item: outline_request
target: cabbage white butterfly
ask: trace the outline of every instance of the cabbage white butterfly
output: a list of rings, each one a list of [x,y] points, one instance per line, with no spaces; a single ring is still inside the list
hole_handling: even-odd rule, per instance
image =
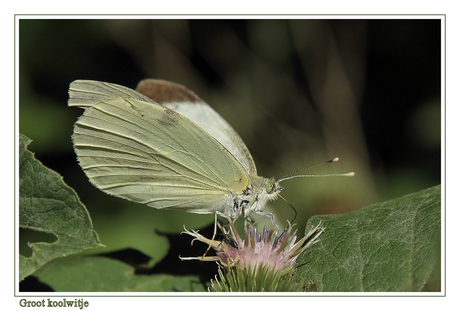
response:
[[[116,84],[87,80],[76,80],[70,84],[68,105],[86,109],[74,126],[73,142],[79,163],[91,182],[99,189],[109,194],[160,209],[173,209],[202,214],[215,213],[233,220],[241,216],[247,218],[251,212],[273,219],[273,214],[263,210],[267,202],[277,199],[282,189],[280,182],[287,179],[310,175],[297,175],[276,180],[258,176],[254,162],[245,144],[229,124],[216,112],[196,95],[182,85],[162,80],[147,79],[138,84],[138,92]]]

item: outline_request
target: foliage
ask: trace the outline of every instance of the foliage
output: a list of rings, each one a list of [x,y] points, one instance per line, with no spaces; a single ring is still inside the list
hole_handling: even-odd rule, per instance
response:
[[[403,291],[439,290],[441,219],[441,204],[440,185],[419,192],[386,202],[372,205],[354,212],[340,215],[314,216],[309,220],[309,224],[317,224],[320,220],[326,229],[321,238],[320,242],[302,255],[298,262],[306,263],[298,269],[298,278],[307,284],[311,281],[317,282],[320,291],[337,292],[347,291],[398,292]]]
[[[144,275],[135,273],[135,269],[131,266],[118,260],[113,259],[101,256],[75,256],[61,260],[56,260],[37,271],[34,275],[39,278],[41,282],[51,285],[55,291],[86,292],[164,292],[168,291],[177,292],[204,291],[204,288],[199,281],[198,276],[176,276],[164,274]]]
[[[38,242],[28,244],[33,251],[31,257],[19,256],[20,270],[20,279],[22,280],[53,259],[76,253],[86,249],[100,247],[98,235],[93,229],[90,217],[86,209],[80,201],[75,191],[65,184],[60,175],[42,165],[27,148],[31,141],[27,136],[20,135],[19,146],[19,224],[20,228],[30,229],[55,235],[58,239],[53,243]]]

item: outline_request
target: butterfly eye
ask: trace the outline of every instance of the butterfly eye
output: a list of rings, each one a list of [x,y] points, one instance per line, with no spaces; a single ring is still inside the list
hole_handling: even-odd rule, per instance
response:
[[[271,193],[275,192],[276,188],[276,184],[274,180],[270,180],[267,182],[266,189],[266,190],[268,194],[273,194]]]

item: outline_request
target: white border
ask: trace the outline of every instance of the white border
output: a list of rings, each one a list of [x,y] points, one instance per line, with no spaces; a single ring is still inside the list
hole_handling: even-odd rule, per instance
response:
[[[445,137],[444,129],[446,124],[445,115],[445,108],[446,100],[444,91],[446,86],[445,75],[445,64],[444,37],[446,20],[444,16],[428,14],[416,16],[417,18],[434,19],[441,18],[442,22],[442,116],[442,124],[443,128],[442,135],[442,204],[443,208],[442,217],[442,290],[440,294],[434,293],[385,293],[381,294],[375,293],[305,293],[299,294],[289,293],[290,296],[342,297],[374,297],[372,303],[372,309],[393,309],[400,310],[402,306],[397,302],[390,303],[386,298],[381,304],[382,297],[378,298],[374,296],[410,296],[415,297],[424,296],[442,296],[446,293],[444,275],[445,277],[445,238],[444,234],[446,217],[444,210],[446,202],[444,196],[446,192],[445,177]],[[187,15],[92,15],[15,15],[15,25],[18,26],[18,19],[43,19],[48,18],[77,19],[98,18],[103,19],[116,18],[120,19],[137,18],[187,19],[238,18],[248,19],[277,18],[282,19],[299,18],[322,19],[334,18],[345,19],[399,19],[414,18],[414,15],[349,15],[345,16],[333,14],[329,15],[297,15],[267,15],[266,17],[258,15],[195,15],[191,16]],[[214,307],[226,310],[230,308],[242,308],[230,297],[252,297],[260,303],[259,307],[279,305],[277,303],[273,304],[273,299],[264,300],[260,298],[254,297],[254,293],[223,294],[211,293],[204,295],[190,295],[201,297],[210,297],[202,304],[196,305],[195,297],[186,297],[172,293],[121,293],[126,297],[155,297],[155,304],[150,308],[157,308],[161,302],[166,303],[171,306],[184,303],[188,304],[187,309],[201,308]],[[55,299],[62,297],[90,298],[90,308],[101,307],[110,308],[103,296],[111,297],[120,295],[120,293],[47,293],[19,293],[15,284],[16,307],[21,297],[28,297],[32,299],[40,297],[49,297]],[[18,83],[18,39],[18,32],[15,36],[16,51],[14,67],[15,75],[15,113],[16,119],[14,131],[17,139],[18,127],[18,102],[19,98]],[[422,309],[440,309],[439,299],[425,298]],[[112,304],[117,307],[132,307],[132,301],[128,299],[114,299]],[[306,307],[311,308],[318,304],[313,301],[295,300],[299,305],[293,307]],[[353,304],[348,307],[345,303],[339,309],[358,309],[359,305]],[[272,293],[264,295],[257,293],[259,297],[266,298],[276,296]],[[459,56],[452,53],[450,60]],[[453,282],[458,282],[456,277],[450,277]],[[175,297],[178,299],[172,301],[167,297]],[[451,263],[451,268],[459,263]],[[284,301],[289,298],[284,297],[280,300]],[[16,202],[18,202],[18,194],[16,194]],[[321,305],[324,305],[324,300],[322,300]],[[19,217],[16,212],[16,220]],[[401,5],[402,1],[396,3]],[[411,8],[415,5],[411,3]],[[18,175],[18,169],[15,174]],[[18,265],[15,270],[18,271]],[[302,306],[305,302],[306,306]]]

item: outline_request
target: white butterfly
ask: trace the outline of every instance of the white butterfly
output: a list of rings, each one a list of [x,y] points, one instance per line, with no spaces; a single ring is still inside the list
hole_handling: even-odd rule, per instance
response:
[[[273,214],[263,210],[267,202],[276,199],[281,191],[280,181],[294,177],[308,176],[300,175],[276,180],[258,176],[254,162],[245,144],[229,124],[216,112],[196,95],[182,85],[162,80],[147,79],[138,84],[137,91],[115,84],[86,80],[76,80],[70,84],[68,105],[84,108],[84,113],[74,125],[73,142],[80,165],[92,183],[106,193],[160,209],[175,209],[200,214],[215,213],[231,219],[241,216],[247,218],[251,212],[273,219]]]

